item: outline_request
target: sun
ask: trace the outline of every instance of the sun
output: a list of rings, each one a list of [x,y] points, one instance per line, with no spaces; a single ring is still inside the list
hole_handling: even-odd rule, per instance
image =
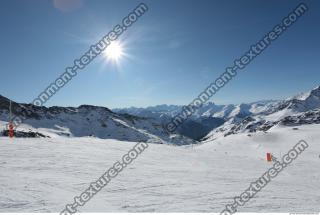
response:
[[[108,59],[112,61],[113,61],[117,62],[123,55],[124,54],[122,45],[118,42],[115,42],[115,41],[109,44],[109,45],[104,52],[104,56]]]

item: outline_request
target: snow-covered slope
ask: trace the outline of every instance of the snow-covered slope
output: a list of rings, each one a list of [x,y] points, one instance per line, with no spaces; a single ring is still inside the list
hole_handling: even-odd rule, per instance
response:
[[[240,212],[281,212],[304,213],[319,213],[320,194],[319,173],[320,163],[319,155],[320,151],[320,125],[302,125],[297,131],[287,127],[279,127],[267,133],[253,133],[251,138],[244,134],[237,134],[216,140],[216,141],[200,145],[176,147],[167,145],[151,144],[141,155],[83,207],[79,208],[79,212],[197,212],[218,213],[222,211],[226,204],[232,203],[232,198],[241,194],[248,186],[265,172],[273,164],[266,162],[265,157],[266,152],[270,152],[277,156],[283,155],[301,139],[305,139],[310,146],[297,159],[285,169],[260,192],[244,206],[238,208]],[[50,138],[26,139],[20,138],[12,139],[0,137],[0,212],[59,212],[94,181],[132,148],[135,143],[93,138]]]

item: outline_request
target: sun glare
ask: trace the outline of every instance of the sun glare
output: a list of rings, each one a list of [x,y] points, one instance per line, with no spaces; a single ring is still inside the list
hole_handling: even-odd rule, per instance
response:
[[[107,58],[108,59],[114,61],[118,61],[123,55],[123,50],[122,45],[118,42],[112,42],[106,49],[104,53],[104,54]]]

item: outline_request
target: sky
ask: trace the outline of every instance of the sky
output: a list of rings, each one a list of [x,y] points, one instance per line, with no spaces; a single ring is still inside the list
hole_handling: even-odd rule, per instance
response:
[[[74,106],[85,104],[104,106],[111,108],[120,108],[133,106],[142,107],[164,104],[188,104],[197,96],[229,66],[278,23],[302,1],[288,0],[279,1],[273,0],[266,1],[246,0],[170,0],[144,0],[149,10],[118,39],[125,55],[116,62],[110,62],[104,54],[98,57],[48,101],[45,105]],[[0,94],[18,102],[30,103],[57,78],[63,73],[65,68],[72,65],[74,60],[86,52],[92,44],[96,43],[136,7],[142,1],[128,0],[47,0],[1,0],[0,5],[0,44],[1,48],[0,57]],[[319,85],[320,27],[320,1],[304,1],[310,9],[265,51],[214,96],[210,100],[218,104],[235,104],[270,99],[282,99],[313,88]]]

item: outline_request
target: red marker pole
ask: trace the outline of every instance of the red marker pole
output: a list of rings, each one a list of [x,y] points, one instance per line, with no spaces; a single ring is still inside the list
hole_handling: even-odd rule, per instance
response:
[[[10,110],[9,119],[9,129],[8,134],[10,138],[13,138],[14,136],[14,131],[12,121],[12,106],[11,101],[10,99],[9,112]]]
[[[267,153],[267,161],[270,162],[272,161],[271,154],[272,153]]]
[[[14,132],[12,122],[9,122],[9,137],[12,138],[14,137]]]

